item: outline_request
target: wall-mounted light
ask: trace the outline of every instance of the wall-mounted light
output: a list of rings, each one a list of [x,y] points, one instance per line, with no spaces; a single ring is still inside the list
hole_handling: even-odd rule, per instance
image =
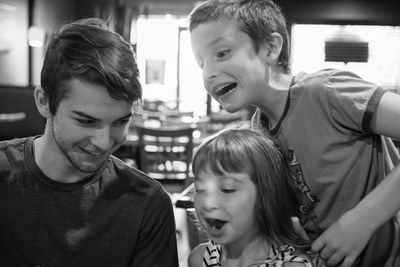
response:
[[[34,47],[41,47],[44,45],[45,35],[45,31],[42,27],[34,25],[28,28],[28,42],[29,46]]]

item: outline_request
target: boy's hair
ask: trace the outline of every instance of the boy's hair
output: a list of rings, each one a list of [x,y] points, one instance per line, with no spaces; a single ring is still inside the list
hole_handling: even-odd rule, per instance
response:
[[[253,42],[255,51],[258,52],[261,46],[270,44],[271,40],[271,34],[275,32],[280,34],[283,39],[283,44],[278,63],[286,73],[290,72],[289,52],[289,39],[285,17],[280,7],[271,0],[208,0],[201,4],[191,12],[189,19],[190,22],[189,27],[190,31],[202,24],[222,20],[226,20],[234,22],[238,27],[250,37]]]
[[[248,173],[256,187],[257,191],[256,203],[254,211],[259,230],[268,241],[281,245],[292,245],[299,248],[308,248],[309,242],[303,239],[295,230],[291,217],[298,216],[299,210],[299,202],[296,197],[294,189],[290,183],[287,165],[281,152],[268,137],[264,136],[261,132],[249,129],[229,129],[222,131],[211,137],[201,144],[195,153],[192,164],[192,167],[194,175],[198,174],[201,169],[208,168],[215,174],[219,175],[223,175],[227,173]]]
[[[41,76],[41,85],[49,101],[50,111],[54,116],[61,100],[67,96],[68,90],[66,83],[69,79],[76,78],[105,86],[110,96],[115,99],[138,103],[141,101],[142,93],[141,85],[139,81],[139,73],[134,52],[131,45],[124,40],[101,20],[94,18],[89,18],[66,24],[50,41],[46,50]]]

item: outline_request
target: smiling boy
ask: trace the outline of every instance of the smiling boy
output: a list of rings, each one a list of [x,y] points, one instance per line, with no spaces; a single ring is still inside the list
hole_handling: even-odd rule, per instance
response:
[[[321,70],[311,74],[301,73],[295,75],[291,73],[289,61],[289,40],[285,19],[279,6],[269,0],[209,0],[198,6],[190,15],[191,42],[194,55],[201,69],[206,90],[226,111],[235,112],[253,105],[258,108],[252,119],[252,127],[264,131],[266,135],[275,138],[287,154],[292,176],[301,192],[301,222],[313,242],[312,248],[324,258],[329,265],[352,266],[396,266],[400,266],[399,223],[396,215],[400,208],[400,202],[397,195],[400,190],[400,166],[396,166],[390,173],[385,170],[384,152],[387,144],[381,141],[380,135],[400,139],[400,95],[389,92],[349,72],[330,69]]]
[[[137,169],[129,167],[112,155],[127,138],[130,121],[137,110],[141,95],[141,87],[134,53],[131,46],[99,19],[86,19],[65,25],[49,44],[46,51],[41,77],[41,86],[35,89],[34,96],[39,112],[47,120],[44,135],[0,142],[0,257],[0,266],[116,266],[178,266],[177,259],[175,226],[171,199],[159,184]]]

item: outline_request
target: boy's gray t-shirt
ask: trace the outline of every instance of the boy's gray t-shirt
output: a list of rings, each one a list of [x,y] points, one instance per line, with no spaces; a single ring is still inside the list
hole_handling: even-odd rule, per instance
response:
[[[354,74],[346,71],[331,70],[325,69],[312,74],[302,73],[296,76],[294,84],[290,89],[288,110],[278,126],[269,127],[268,118],[258,109],[252,119],[252,127],[263,130],[276,139],[285,150],[287,154],[293,178],[301,191],[301,209],[303,216],[302,221],[304,226],[311,238],[315,238],[325,230],[346,211],[351,209],[379,183],[384,177],[384,160],[379,136],[371,132],[369,128],[371,119],[384,90],[371,83],[361,79]],[[378,263],[387,258],[392,245],[398,241],[392,221],[381,228],[375,236],[378,246],[374,247],[374,258],[373,262]]]

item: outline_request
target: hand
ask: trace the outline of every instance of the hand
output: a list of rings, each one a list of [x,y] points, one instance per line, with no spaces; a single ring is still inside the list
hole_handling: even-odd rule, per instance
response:
[[[350,267],[356,260],[371,238],[373,232],[369,230],[367,223],[360,220],[350,211],[344,214],[314,241],[312,245],[312,250],[319,253],[321,257],[325,260],[328,265],[336,265],[342,267]]]
[[[300,222],[298,218],[299,217],[291,217],[292,222],[295,230],[298,235],[300,235],[303,239],[308,240],[309,240],[309,238],[306,232],[303,227],[302,227]]]

